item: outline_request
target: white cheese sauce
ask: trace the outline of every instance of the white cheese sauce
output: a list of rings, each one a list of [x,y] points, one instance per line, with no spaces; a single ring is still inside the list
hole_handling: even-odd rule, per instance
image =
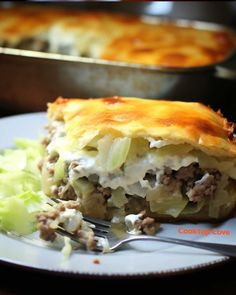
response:
[[[141,215],[139,214],[130,214],[126,216],[125,217],[125,223],[127,230],[128,233],[130,234],[137,235],[141,234],[141,229],[140,231],[138,222],[142,219],[140,219]]]

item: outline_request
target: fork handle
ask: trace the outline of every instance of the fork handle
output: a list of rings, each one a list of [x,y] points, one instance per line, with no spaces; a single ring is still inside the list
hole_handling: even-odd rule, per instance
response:
[[[150,236],[134,236],[123,240],[118,243],[112,247],[111,246],[111,250],[115,250],[122,245],[125,244],[135,241],[143,240],[156,241],[169,243],[187,246],[191,247],[204,249],[207,250],[227,256],[234,257],[236,257],[236,245],[232,245],[215,243],[200,242],[185,240],[160,236],[156,237]]]

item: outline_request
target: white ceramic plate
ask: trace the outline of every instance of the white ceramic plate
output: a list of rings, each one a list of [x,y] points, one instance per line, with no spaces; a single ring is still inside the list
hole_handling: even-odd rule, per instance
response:
[[[135,242],[129,248],[115,253],[107,254],[97,254],[80,251],[74,252],[67,261],[58,250],[45,247],[34,237],[21,238],[16,238],[0,233],[0,260],[4,262],[15,264],[19,266],[28,267],[40,270],[62,272],[69,274],[99,276],[143,276],[173,274],[210,266],[220,263],[229,259],[229,258],[203,250],[168,244],[153,242]],[[162,228],[161,235],[202,241],[223,243],[236,244],[236,236],[235,232],[236,224],[236,218],[231,219],[218,225],[206,224],[162,224]],[[33,113],[31,114],[21,115],[0,119],[0,149],[13,146],[13,139],[19,137],[36,138],[43,133],[43,127],[46,122],[46,117],[44,113]],[[210,231],[209,235],[197,234],[180,234],[179,229],[184,230],[194,229]],[[99,264],[94,263],[95,258],[99,260]],[[229,235],[224,235],[224,231],[228,231]],[[222,231],[217,234],[216,230]]]

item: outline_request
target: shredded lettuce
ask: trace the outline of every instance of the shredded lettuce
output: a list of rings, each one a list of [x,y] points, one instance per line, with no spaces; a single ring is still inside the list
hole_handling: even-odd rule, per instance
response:
[[[20,200],[17,196],[1,200],[0,205],[0,228],[6,231],[8,231],[16,233],[20,235],[26,235],[32,233],[34,230],[33,223],[34,225],[34,219],[33,215],[28,212],[27,208],[22,200]]]
[[[0,230],[9,231],[21,235],[31,234],[36,229],[35,225],[36,223],[36,213],[41,210],[42,205],[46,198],[41,191],[41,184],[40,173],[38,165],[43,156],[44,151],[43,148],[39,142],[27,139],[18,139],[15,141],[16,147],[15,149],[5,149],[0,156]]]
[[[0,173],[0,199],[17,195],[22,193],[26,191],[35,191],[35,192],[40,190],[40,184],[38,176],[37,176],[29,171],[23,171],[25,170],[21,171],[7,171]]]
[[[22,150],[12,150],[6,149],[2,155],[0,155],[0,173],[10,171],[16,171],[23,170],[25,167],[27,163],[26,153]]]
[[[16,147],[24,152],[25,152],[27,161],[24,169],[38,176],[39,174],[39,170],[38,165],[44,154],[44,148],[40,142],[35,140],[26,139],[20,138],[19,138],[15,140],[15,143]]]
[[[36,230],[36,222],[35,213],[40,210],[41,206],[41,199],[39,195],[34,193],[26,192],[19,195],[6,198],[0,200],[0,229],[10,232],[13,232],[20,235],[26,235],[31,233]]]

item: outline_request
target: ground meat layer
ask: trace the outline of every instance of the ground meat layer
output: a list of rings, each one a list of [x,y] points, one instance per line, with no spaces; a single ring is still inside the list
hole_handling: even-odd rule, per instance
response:
[[[189,198],[189,200],[193,202],[197,202],[205,198],[209,199],[213,197],[217,188],[217,186],[221,178],[221,174],[218,170],[214,169],[204,169],[200,168],[198,163],[193,163],[186,167],[181,167],[178,171],[172,170],[168,167],[164,168],[164,173],[160,176],[159,181],[162,184],[166,186],[169,191],[174,191],[176,187],[180,185],[182,193]]]

